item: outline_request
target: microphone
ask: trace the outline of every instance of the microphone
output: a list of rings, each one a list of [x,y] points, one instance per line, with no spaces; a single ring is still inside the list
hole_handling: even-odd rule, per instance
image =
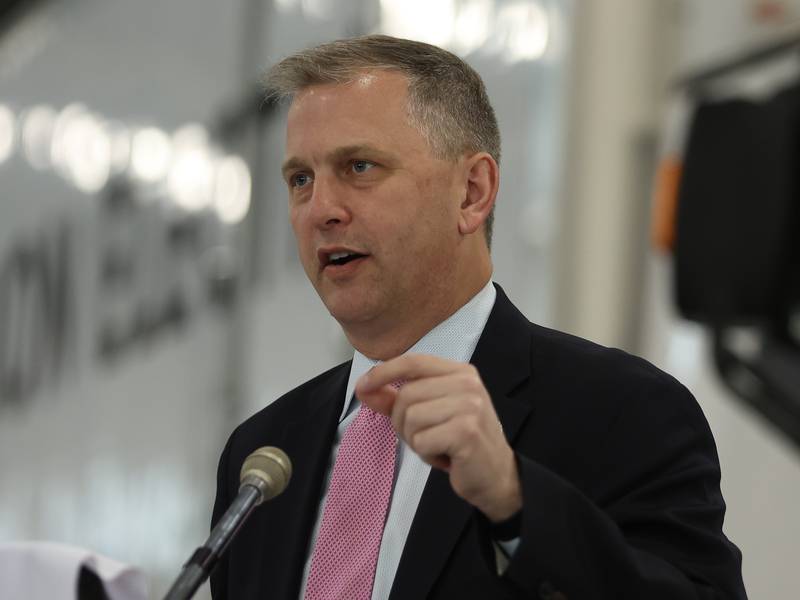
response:
[[[211,573],[230,542],[235,536],[256,506],[282,493],[288,485],[292,471],[291,461],[285,453],[278,448],[269,446],[257,449],[245,459],[240,472],[240,486],[238,495],[213,529],[205,544],[197,548],[164,598],[164,600],[189,600]]]

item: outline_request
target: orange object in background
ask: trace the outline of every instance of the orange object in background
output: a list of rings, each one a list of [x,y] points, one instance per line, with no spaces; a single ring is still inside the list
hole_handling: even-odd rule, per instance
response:
[[[683,166],[681,160],[676,156],[666,156],[661,161],[658,167],[654,189],[654,196],[651,226],[651,238],[653,246],[664,253],[670,253],[674,250],[679,185]]]
[[[771,22],[778,23],[786,21],[787,11],[786,1],[774,0],[756,0],[751,9],[752,14],[756,21],[765,22]]]

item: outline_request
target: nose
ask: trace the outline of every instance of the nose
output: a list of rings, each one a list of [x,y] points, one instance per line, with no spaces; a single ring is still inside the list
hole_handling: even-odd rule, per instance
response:
[[[311,200],[310,216],[315,226],[321,229],[329,229],[340,225],[349,223],[351,218],[350,211],[347,201],[345,191],[333,177],[318,173],[315,179]]]

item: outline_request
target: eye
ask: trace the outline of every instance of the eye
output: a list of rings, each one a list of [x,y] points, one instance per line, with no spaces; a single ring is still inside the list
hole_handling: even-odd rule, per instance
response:
[[[376,165],[370,161],[364,160],[355,160],[351,163],[352,169],[355,173],[364,173]]]
[[[290,183],[292,187],[299,188],[305,187],[309,183],[311,182],[311,178],[308,174],[304,173],[298,173],[290,176]]]

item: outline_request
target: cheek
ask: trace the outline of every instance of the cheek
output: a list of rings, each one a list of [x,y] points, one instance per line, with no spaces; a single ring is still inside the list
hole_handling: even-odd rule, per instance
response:
[[[302,206],[298,207],[289,207],[289,221],[295,236],[299,243],[302,238],[307,236],[308,226],[308,221],[304,213],[304,209]]]
[[[459,205],[457,194],[453,189],[440,179],[433,178],[424,182],[425,186],[420,186],[419,198],[422,204],[418,207],[416,219],[419,228],[424,230],[424,234],[427,238],[427,244],[431,247],[442,248],[456,242],[456,235],[458,231]]]
[[[295,209],[290,209],[289,215],[289,219],[293,232],[301,260],[306,263],[307,256],[312,249],[310,247],[311,235],[309,227],[305,223],[301,210]]]
[[[443,217],[447,215],[452,216],[453,211],[457,210],[461,203],[461,198],[464,194],[458,183],[452,168],[437,168],[428,173],[425,177],[420,178],[418,187],[420,197],[428,198],[427,204],[433,214]]]
[[[412,278],[438,276],[440,263],[449,253],[449,247],[453,245],[453,236],[448,235],[450,218],[443,210],[442,205],[436,205],[429,203],[422,205],[416,205],[405,214],[403,218],[384,223],[385,238],[391,249],[392,258],[400,264],[405,277]]]

